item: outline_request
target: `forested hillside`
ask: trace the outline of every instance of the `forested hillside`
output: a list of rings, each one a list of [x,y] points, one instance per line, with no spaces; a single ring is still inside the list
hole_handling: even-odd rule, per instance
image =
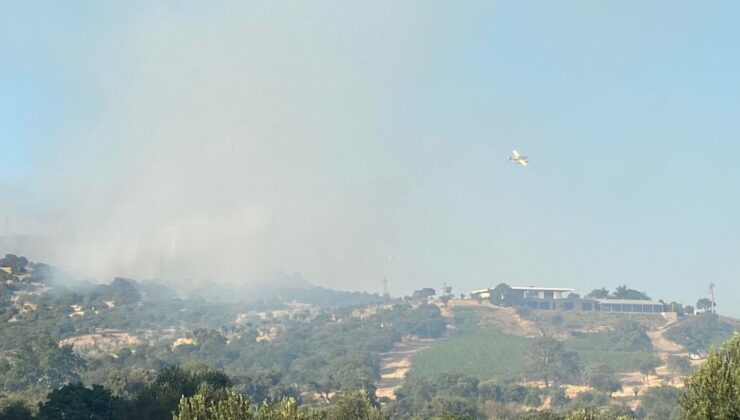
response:
[[[447,324],[438,307],[422,301],[394,301],[370,294],[342,292],[304,286],[291,290],[273,290],[266,299],[234,299],[230,302],[210,302],[204,299],[178,297],[174,291],[155,283],[141,283],[131,279],[117,278],[108,284],[63,283],[51,267],[8,256],[14,265],[0,285],[0,383],[3,406],[15,401],[27,402],[33,408],[47,397],[48,392],[69,383],[81,382],[87,386],[104,385],[112,397],[135,400],[141,391],[156,384],[158,378],[174,366],[183,366],[187,372],[215,369],[229,373],[229,387],[241,393],[256,404],[289,398],[301,405],[326,405],[337,392],[362,390],[374,398],[374,383],[379,378],[379,355],[407,336],[438,337],[445,333]],[[162,410],[158,418],[167,418],[179,400],[178,394]]]
[[[4,258],[0,294],[0,419],[40,418],[189,419],[270,418],[274,419],[417,418],[575,419],[584,418],[682,418],[678,405],[684,378],[702,361],[689,359],[730,336],[737,325],[709,313],[668,322],[660,314],[632,315],[544,311],[454,297],[449,287],[440,297],[429,287],[400,299],[317,288],[302,282],[285,281],[267,293],[266,286],[241,287],[248,297],[220,300],[213,291],[209,300],[199,296],[182,296],[159,282],[117,278],[104,285],[75,280],[51,267],[9,254]],[[376,385],[381,383],[381,367],[402,362],[395,386],[376,397]],[[222,417],[226,413],[242,413],[239,417]],[[638,293],[624,287],[623,293]]]

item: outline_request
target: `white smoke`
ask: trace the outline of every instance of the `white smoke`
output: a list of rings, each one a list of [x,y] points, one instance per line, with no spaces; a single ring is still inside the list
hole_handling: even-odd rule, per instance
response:
[[[44,224],[43,233],[65,238],[54,244],[54,254],[39,255],[53,263],[103,279],[115,275],[203,280],[250,281],[270,270],[300,271],[309,278],[334,287],[379,289],[387,254],[394,251],[392,233],[399,223],[395,212],[404,211],[406,186],[371,162],[385,162],[394,151],[376,139],[374,119],[384,110],[382,90],[386,75],[383,60],[392,56],[400,72],[415,60],[403,46],[408,23],[379,11],[343,9],[348,19],[367,13],[378,14],[357,31],[339,15],[323,21],[342,26],[342,31],[316,25],[316,19],[304,19],[299,10],[257,4],[217,6],[201,16],[172,9],[148,8],[120,32],[105,33],[80,65],[90,67],[91,82],[102,95],[102,107],[92,119],[43,153],[43,160],[57,175],[45,182],[40,194],[51,217],[38,218],[27,224]],[[362,51],[376,37],[389,39],[382,51]],[[308,4],[302,4],[303,13],[318,13]]]

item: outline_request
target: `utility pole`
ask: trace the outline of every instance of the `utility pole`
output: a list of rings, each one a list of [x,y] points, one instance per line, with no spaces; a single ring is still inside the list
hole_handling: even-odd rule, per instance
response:
[[[711,312],[716,315],[716,310],[715,305],[716,307],[715,298],[715,294],[714,292],[715,284],[710,282],[709,289],[711,304]]]
[[[393,255],[389,255],[387,258],[388,263],[386,263],[385,268],[386,275],[384,276],[382,284],[383,286],[383,297],[386,298],[390,297],[388,290],[388,275],[387,275],[392,268],[392,264],[394,257]]]

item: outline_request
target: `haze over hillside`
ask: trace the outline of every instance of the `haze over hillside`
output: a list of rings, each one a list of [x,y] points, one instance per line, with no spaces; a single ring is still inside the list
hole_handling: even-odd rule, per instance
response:
[[[0,420],[474,420],[675,420],[740,419],[740,217],[740,141],[740,2],[596,1],[428,0],[353,2],[337,0],[176,2],[151,0],[64,2],[0,1]]]
[[[578,420],[579,411],[601,413],[601,420],[702,418],[680,414],[693,406],[682,398],[694,390],[683,385],[716,366],[717,352],[709,348],[726,341],[730,347],[737,346],[739,321],[713,313],[711,301],[699,301],[696,306],[652,300],[645,293],[622,284],[613,290],[595,289],[583,297],[550,288],[512,287],[504,283],[468,295],[455,293],[451,285],[437,291],[427,286],[399,299],[375,294],[343,292],[312,286],[298,274],[276,277],[267,285],[223,285],[215,283],[189,293],[160,283],[119,277],[99,285],[23,256],[8,254],[0,259],[0,419],[45,420],[64,418],[159,419],[225,419],[250,418],[234,414],[235,407],[222,405],[234,398],[243,402],[239,412],[263,410],[275,405],[293,405],[292,414],[250,416],[276,420],[417,419],[517,419]],[[209,398],[229,415],[195,416],[191,411],[199,398]],[[357,409],[370,410],[375,416],[357,415]],[[704,391],[696,398],[718,394]]]
[[[161,3],[48,4],[38,8],[4,4],[0,18],[0,36],[7,41],[7,61],[0,71],[0,116],[4,172],[0,184],[1,233],[52,238],[42,245],[16,251],[104,281],[116,276],[167,278],[205,286],[212,280],[246,283],[263,280],[272,272],[301,273],[308,280],[328,287],[379,292],[385,275],[394,294],[448,281],[467,291],[499,283],[569,287],[581,290],[626,283],[668,300],[693,301],[706,293],[707,283],[716,282],[721,311],[740,315],[729,303],[740,297],[738,247],[740,198],[727,192],[740,181],[740,169],[731,158],[740,152],[736,119],[740,62],[736,50],[738,5],[711,7],[689,3],[617,3],[586,8],[579,5],[474,2],[454,8],[443,2],[363,4],[332,2],[286,4],[226,1],[196,7]],[[529,167],[517,167],[506,160],[514,147],[531,156]]]

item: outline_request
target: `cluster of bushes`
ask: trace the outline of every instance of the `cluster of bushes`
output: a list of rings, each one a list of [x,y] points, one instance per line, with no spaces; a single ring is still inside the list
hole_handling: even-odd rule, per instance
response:
[[[11,274],[21,274],[26,272],[26,269],[30,261],[25,257],[21,256],[20,257],[13,254],[6,254],[4,258],[0,258],[0,267],[5,267],[10,268]]]
[[[307,407],[299,408],[295,398],[283,396],[272,399],[260,399],[260,395],[243,394],[233,389],[233,380],[221,371],[209,369],[189,370],[174,366],[161,370],[152,380],[136,384],[136,390],[131,394],[119,394],[98,384],[89,388],[80,383],[70,383],[50,392],[44,402],[40,403],[37,410],[17,401],[10,404],[0,411],[0,419],[11,420],[105,419],[109,420],[128,419],[175,420],[242,420],[246,419],[265,420],[331,420],[358,419],[379,420],[387,418],[380,411],[377,401],[364,391],[352,391],[335,394],[325,406],[315,408]]]
[[[449,413],[476,418],[488,416],[492,403],[502,406],[507,404],[531,407],[540,407],[548,398],[552,406],[566,405],[569,401],[562,388],[556,387],[544,388],[528,387],[511,382],[503,382],[481,381],[476,378],[460,374],[443,373],[433,379],[412,374],[406,376],[403,386],[395,392],[397,399],[388,405],[388,412],[392,418],[409,418],[415,416],[422,418],[432,418]]]
[[[628,288],[625,284],[617,287],[611,294],[606,288],[595,289],[586,295],[586,298],[601,299],[616,299],[639,300],[650,300],[650,297],[645,293],[634,289]]]
[[[689,318],[671,327],[664,333],[665,337],[672,341],[679,343],[688,350],[693,352],[704,351],[714,344],[718,344],[727,339],[732,335],[735,330],[732,325],[722,322],[716,314],[706,312]]]
[[[433,380],[410,376],[396,393],[397,401],[390,404],[386,412],[392,418],[489,418],[541,420],[625,420],[629,419],[672,420],[684,418],[679,402],[682,393],[677,387],[663,386],[650,388],[641,394],[638,409],[634,411],[624,404],[610,398],[607,393],[591,391],[579,393],[575,398],[569,398],[561,387],[551,387],[547,388],[527,387],[514,383],[481,382],[474,378],[453,374],[444,374]]]
[[[49,387],[81,379],[88,383],[105,383],[117,375],[126,380],[140,369],[156,370],[168,365],[202,361],[229,372],[240,381],[235,385],[242,392],[269,397],[275,394],[297,396],[299,391],[318,393],[326,400],[329,394],[339,390],[364,389],[373,394],[374,383],[379,377],[380,355],[405,336],[438,337],[445,332],[447,324],[438,307],[426,304],[413,307],[407,304],[395,304],[385,308],[379,308],[374,315],[361,319],[343,311],[343,315],[328,313],[309,319],[274,319],[262,327],[281,329],[276,337],[269,341],[256,341],[259,327],[250,325],[195,330],[190,334],[193,342],[174,347],[171,340],[151,344],[145,343],[119,350],[115,355],[102,354],[82,360],[67,347],[57,347],[58,339],[47,336],[25,341],[16,336],[20,343],[0,357],[0,373],[3,377],[2,385],[6,391],[17,392],[30,388],[41,381],[54,381]],[[117,308],[112,312],[134,317],[147,316],[147,312],[128,310],[133,304],[134,300]],[[119,280],[105,290],[128,290],[128,283]],[[125,296],[137,296],[128,292]]]

